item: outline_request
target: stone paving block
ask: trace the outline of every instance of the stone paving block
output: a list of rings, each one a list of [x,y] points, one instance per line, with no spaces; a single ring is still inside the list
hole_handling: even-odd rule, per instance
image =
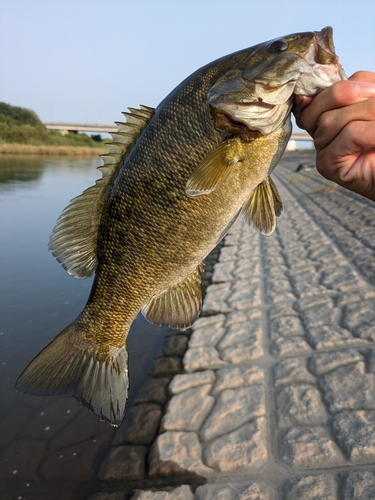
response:
[[[348,330],[336,325],[330,326],[310,327],[307,331],[307,339],[312,346],[317,350],[333,349],[335,348],[348,347],[354,345],[360,345],[358,339],[351,334]]]
[[[232,347],[229,347],[224,350],[221,355],[223,360],[229,363],[234,364],[241,364],[255,360],[263,356],[264,352],[260,337],[253,336],[249,336],[248,340],[242,344],[240,343]]]
[[[225,240],[225,245],[221,250],[219,258],[219,262],[231,262],[235,260],[236,258],[238,248],[237,241],[237,240],[232,244],[235,246],[226,246],[229,244],[231,235],[228,235]]]
[[[121,444],[150,445],[156,437],[156,435],[162,415],[162,411],[159,405],[152,403],[144,403],[133,406],[127,411],[124,422],[120,427],[116,434],[113,444],[117,445]]]
[[[168,431],[158,436],[151,449],[149,458],[150,476],[154,476],[185,475],[189,473],[205,477],[211,477],[214,471],[202,463],[202,447],[195,432],[174,432]]]
[[[269,309],[269,317],[271,321],[276,318],[281,317],[288,316],[292,315],[296,313],[293,307],[295,303],[295,300],[291,300],[287,299],[287,300],[281,303],[273,303]]]
[[[130,500],[194,500],[194,496],[191,489],[188,485],[183,485],[173,489],[169,489],[169,491],[155,491],[150,490],[146,491],[136,490],[134,494]]]
[[[230,283],[220,283],[211,285],[207,288],[204,302],[202,308],[202,314],[210,315],[230,312],[231,308],[226,304],[226,300],[228,299],[231,294],[231,287]]]
[[[212,391],[212,395],[216,397],[220,392],[226,389],[232,389],[240,387],[249,386],[255,384],[264,384],[265,381],[264,370],[256,366],[251,366],[249,367],[245,367],[225,368],[217,371],[216,377],[216,382]]]
[[[211,370],[207,370],[193,373],[176,375],[172,380],[169,386],[169,392],[174,395],[195,387],[207,384],[213,384],[215,381],[215,372]]]
[[[225,334],[221,339],[217,346],[218,350],[223,350],[231,348],[235,345],[245,346],[252,344],[261,338],[262,332],[262,317],[260,311],[257,310],[243,316],[243,321],[237,320],[239,321],[234,322],[234,316],[231,316],[226,324],[226,329]]]
[[[319,427],[292,427],[280,435],[279,446],[279,456],[281,461],[294,468],[302,468],[311,469],[325,467],[331,467],[345,462],[342,453],[325,428]]]
[[[250,279],[255,277],[260,276],[261,272],[260,261],[257,259],[250,260],[250,258],[242,258],[236,262],[236,265],[233,274],[234,278],[236,279],[240,278],[245,279]],[[243,257],[243,251],[239,251],[239,258]]]
[[[317,379],[307,370],[305,358],[295,357],[296,358],[285,359],[279,362],[274,368],[274,377],[275,381],[274,383],[275,387],[279,387],[285,385],[295,383],[295,384],[299,383],[310,384],[315,385]]]
[[[343,309],[343,318],[342,323],[344,327],[350,330],[357,328],[362,325],[372,324],[373,326],[375,323],[375,300],[368,300],[366,301],[356,302],[345,305]]]
[[[294,477],[286,481],[282,489],[282,500],[339,500],[337,494],[338,487],[337,482],[334,476],[329,474],[320,474],[322,475],[312,476]]]
[[[226,315],[222,314],[215,314],[217,315],[213,315],[205,317],[201,317],[196,320],[192,327],[193,332],[199,329],[203,329],[208,326],[215,325],[219,328],[223,325],[226,319]]]
[[[221,319],[219,319],[215,322],[211,322],[204,326],[194,328],[193,333],[189,341],[189,347],[210,346],[215,346],[225,334],[225,330],[223,326],[224,321]],[[213,319],[217,316],[212,316]]]
[[[204,449],[204,462],[209,466],[223,473],[253,471],[261,468],[268,462],[269,456],[267,446],[267,430],[265,418],[258,418],[249,423],[232,432],[228,433],[221,437],[215,439],[206,445]]]
[[[168,404],[166,412],[162,420],[161,427],[161,431],[171,431],[175,430],[188,431],[198,431],[214,405],[215,399],[209,394],[213,384],[206,384],[186,390],[172,397]]]
[[[367,341],[375,341],[375,325],[372,323],[368,324],[363,324],[354,329],[353,332],[354,336],[360,339]]]
[[[375,460],[375,411],[343,411],[334,416],[332,427],[336,439],[350,460],[354,462],[371,460]]]
[[[201,429],[200,434],[201,438],[205,441],[211,440],[219,436],[230,432],[247,422],[257,417],[265,415],[266,410],[265,403],[265,388],[259,385],[223,390],[218,396],[214,407]]]
[[[365,283],[356,272],[353,271],[349,265],[343,265],[334,271],[323,272],[322,279],[322,284],[329,288],[343,292],[344,292],[362,287]]]
[[[326,304],[317,305],[308,309],[303,312],[303,317],[306,323],[309,328],[314,327],[318,327],[330,325],[338,325],[341,317],[341,309],[333,306],[332,303],[324,303]]]
[[[321,394],[316,388],[306,384],[299,384],[279,389],[276,396],[278,424],[279,428],[297,426],[313,426],[326,425],[328,422],[328,416],[321,399]]]
[[[164,356],[155,359],[154,363],[151,369],[151,375],[155,377],[160,377],[168,375],[174,375],[182,370],[181,362],[181,358],[177,356]]]
[[[302,338],[298,337],[294,337],[288,338],[280,337],[280,338],[273,340],[270,345],[270,352],[275,355],[281,356],[302,355],[307,353],[311,353],[312,348],[306,340]]]
[[[340,294],[333,292],[329,292],[323,288],[321,289],[321,293],[317,293],[317,287],[314,287],[314,293],[307,294],[305,293],[303,297],[297,300],[294,305],[294,309],[299,312],[307,311],[313,307],[320,306],[324,304],[328,304],[329,306],[333,307],[335,298]]]
[[[305,333],[305,330],[301,321],[299,317],[290,315],[291,316],[282,316],[277,318],[270,322],[270,330],[271,338],[276,339],[280,337],[303,337]]]
[[[375,471],[368,471],[355,471],[347,473],[342,474],[344,479],[343,484],[343,500],[371,500],[375,499]]]
[[[215,264],[212,279],[213,284],[217,283],[228,282],[235,280],[233,273],[236,267],[235,259],[231,261],[227,261],[222,263],[220,262]]]
[[[366,371],[373,374],[375,373],[375,347],[369,347],[371,348],[360,349],[360,353],[364,356],[366,364]]]
[[[171,336],[166,337],[163,343],[161,351],[161,356],[179,356],[183,355],[186,349],[188,341],[188,336],[180,334],[176,334]]]
[[[248,280],[237,280],[233,283],[230,295],[228,297],[226,300],[231,310],[236,309],[241,310],[250,308],[258,306],[261,304],[261,293],[260,282],[257,278],[250,281]]]
[[[99,471],[99,476],[102,482],[119,482],[140,480],[144,478],[146,473],[145,464],[146,455],[149,450],[144,446],[129,446],[123,445],[115,447],[111,450],[102,464]]]
[[[255,482],[244,484],[240,483],[224,484],[207,484],[198,487],[195,493],[196,497],[196,500],[271,500],[270,491],[265,486]]]
[[[339,367],[348,365],[351,363],[355,363],[363,361],[363,357],[357,350],[351,349],[347,349],[343,351],[336,351],[318,354],[311,356],[308,364],[309,368],[314,375],[319,376],[323,375],[334,370]]]
[[[125,493],[120,491],[121,492],[116,492],[112,493],[104,492],[97,493],[89,497],[88,500],[126,500],[126,498]]]
[[[156,379],[152,378],[145,382],[140,389],[135,399],[135,403],[156,403],[162,405],[167,401],[167,388],[169,384],[171,379],[168,377],[160,377]]]
[[[224,361],[220,358],[219,352],[212,346],[204,346],[200,347],[192,347],[187,350],[183,359],[184,368],[188,372],[199,370],[213,369],[217,369],[222,368],[228,366],[228,363]]]
[[[324,397],[329,406],[329,411],[333,414],[339,411],[346,410],[350,410],[375,409],[375,393],[374,389],[375,385],[374,374],[365,372],[365,366],[363,362],[358,362],[337,368],[331,372],[326,374],[321,377],[319,382],[324,394]]]

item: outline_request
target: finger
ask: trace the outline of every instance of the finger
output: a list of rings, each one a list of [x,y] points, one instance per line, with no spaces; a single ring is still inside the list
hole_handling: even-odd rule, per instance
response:
[[[303,128],[301,125],[300,120],[302,111],[310,104],[313,99],[312,97],[297,95],[294,96],[294,101],[292,111],[295,117],[297,125],[301,128]]]
[[[375,121],[375,98],[360,101],[354,104],[333,110],[328,111],[322,114],[318,119],[314,136],[314,142],[317,152],[327,146],[340,132],[345,127],[351,122],[363,121],[366,122]]]
[[[359,122],[350,122],[335,139],[325,148],[318,152],[316,162],[317,169],[326,178],[334,181],[340,185],[359,193],[371,199],[375,198],[375,122]]]
[[[375,83],[375,74],[374,72],[364,71],[359,71],[350,76],[349,79],[350,81],[365,82],[371,83]]]
[[[356,103],[366,98],[359,95],[358,86],[361,86],[361,83],[355,81],[347,80],[345,81],[337,82],[320,93],[314,98],[310,105],[303,110],[300,117],[300,126],[308,131],[313,136],[314,136],[318,118],[324,113],[330,110]],[[364,82],[365,89],[364,92],[368,97],[375,96],[375,85],[371,82]]]

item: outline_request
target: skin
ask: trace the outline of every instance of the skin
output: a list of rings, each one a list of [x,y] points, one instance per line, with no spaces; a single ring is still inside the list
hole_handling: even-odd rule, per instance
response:
[[[318,170],[323,176],[352,191],[356,192],[375,202],[375,73],[366,71],[358,71],[347,80],[336,83],[324,90],[313,98],[304,96],[296,96],[293,111],[298,126],[306,130],[313,138],[317,153],[316,164]]]

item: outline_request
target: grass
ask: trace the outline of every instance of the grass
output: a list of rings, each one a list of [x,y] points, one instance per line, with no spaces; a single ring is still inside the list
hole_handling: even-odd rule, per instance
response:
[[[59,131],[47,130],[34,111],[0,102],[0,154],[42,154],[65,155],[94,155],[103,154],[108,151],[98,135],[96,140],[85,134],[69,133],[63,136]]]
[[[87,156],[95,156],[108,153],[107,149],[104,145],[95,147],[85,146],[78,146],[45,144],[38,145],[11,143],[0,143],[0,154],[29,154],[48,155],[52,155]]]

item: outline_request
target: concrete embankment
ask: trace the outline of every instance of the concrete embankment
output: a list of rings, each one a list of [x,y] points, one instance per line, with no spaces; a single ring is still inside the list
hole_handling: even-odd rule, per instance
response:
[[[372,500],[375,496],[375,204],[322,179],[312,166],[314,162],[314,151],[297,151],[285,155],[274,176],[286,210],[272,237],[260,236],[241,223],[236,223],[224,241],[205,297],[202,316],[188,332],[171,332],[155,362],[153,372],[130,409],[100,470],[103,491],[92,496],[90,500],[227,500],[312,500],[318,498],[333,500]]]

